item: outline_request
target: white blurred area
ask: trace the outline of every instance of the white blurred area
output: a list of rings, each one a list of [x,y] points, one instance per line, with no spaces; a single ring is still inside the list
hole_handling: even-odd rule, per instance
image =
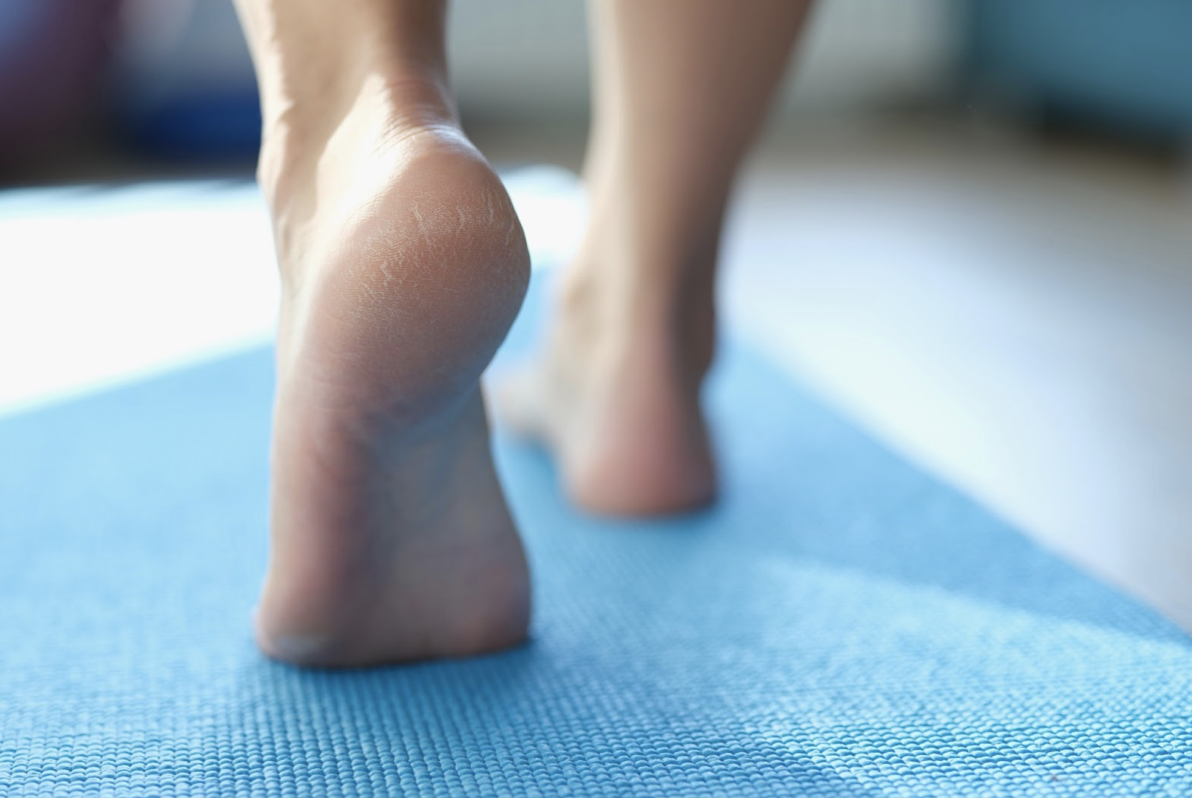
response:
[[[132,188],[53,188],[0,193],[0,235],[6,259],[0,266],[0,357],[5,377],[0,383],[0,415],[266,341],[270,337],[277,292],[268,219],[258,192],[251,185],[169,183]]]
[[[272,341],[279,291],[266,206],[255,184],[241,180],[137,184],[123,187],[49,188],[0,193],[0,235],[5,259],[0,268],[0,416]],[[558,167],[540,166],[515,169],[505,176],[537,264],[564,261],[581,234],[583,197],[573,173]]]

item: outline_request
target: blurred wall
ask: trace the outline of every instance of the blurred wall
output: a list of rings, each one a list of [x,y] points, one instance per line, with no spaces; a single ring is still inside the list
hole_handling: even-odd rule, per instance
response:
[[[1183,0],[972,0],[966,31],[967,67],[980,86],[1024,111],[1061,116],[1083,125],[1109,128],[1121,133],[1182,139],[1192,136],[1192,2]]]
[[[205,141],[218,152],[244,146],[258,122],[244,113],[254,91],[250,65],[229,0],[126,0],[115,91],[125,132],[138,146],[152,151],[186,153]],[[777,118],[789,121],[794,113],[837,112],[905,101],[920,101],[939,96],[950,83],[956,61],[959,29],[949,0],[824,0],[813,15],[808,36],[799,50],[797,78],[786,85]],[[472,123],[566,122],[586,117],[588,86],[585,4],[576,0],[454,0],[450,7],[450,55],[454,87],[465,119]]]
[[[73,146],[86,136],[85,128],[93,122],[99,106],[101,83],[108,56],[108,45],[119,0],[91,0],[81,4],[73,0],[0,0],[0,172],[26,168],[27,162],[57,147]]]
[[[961,42],[956,3],[944,0],[823,0],[813,12],[808,30],[795,59],[798,67],[784,88],[777,114],[780,123],[799,113],[855,111],[894,103],[938,100],[951,86]],[[587,111],[588,85],[585,4],[576,0],[504,0],[455,0],[451,8],[450,53],[454,84],[463,112],[473,119],[549,119],[582,117]],[[747,13],[749,3],[741,3],[742,13]]]
[[[1089,123],[1133,130],[1158,129],[1186,136],[1192,128],[1192,2],[1182,0],[821,0],[816,6],[774,116],[779,127],[821,116],[859,113],[901,105],[929,106],[957,101],[966,76],[972,86],[992,87],[1021,101],[1019,105],[1075,110]],[[254,157],[259,123],[251,64],[229,0],[0,0],[0,169],[87,121],[80,109],[104,98],[111,129],[132,151],[181,161]],[[583,120],[587,112],[588,88],[585,4],[577,0],[452,0],[449,48],[455,88],[466,123],[547,124]]]

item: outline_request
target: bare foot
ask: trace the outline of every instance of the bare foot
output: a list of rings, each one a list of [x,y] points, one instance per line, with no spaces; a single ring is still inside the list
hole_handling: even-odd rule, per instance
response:
[[[598,514],[639,516],[678,512],[710,503],[716,492],[715,466],[700,402],[700,386],[713,355],[712,251],[706,268],[688,270],[687,279],[666,285],[649,285],[651,271],[628,264],[633,248],[621,246],[617,225],[595,221],[581,252],[560,283],[551,330],[539,361],[498,386],[496,407],[499,417],[516,432],[541,441],[554,452],[568,496],[581,507]]]
[[[493,466],[479,377],[516,315],[529,278],[528,254],[518,220],[498,178],[457,128],[441,86],[433,81],[387,80],[374,74],[361,81],[356,95],[321,105],[318,126],[276,126],[262,148],[261,179],[273,216],[283,288],[273,451],[272,544],[269,568],[257,617],[258,643],[271,657],[311,666],[354,666],[492,651],[523,640],[530,614],[527,563]]]

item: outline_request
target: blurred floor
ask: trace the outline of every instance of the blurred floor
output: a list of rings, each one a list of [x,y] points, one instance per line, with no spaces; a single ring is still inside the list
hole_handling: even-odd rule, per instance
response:
[[[723,303],[728,324],[828,396],[892,446],[962,488],[1048,545],[1147,600],[1192,630],[1192,312],[1192,178],[1176,160],[1092,143],[1040,139],[967,123],[896,122],[830,127],[764,143],[742,181],[726,251]],[[579,140],[481,134],[479,138],[495,161],[546,159],[577,166]]]

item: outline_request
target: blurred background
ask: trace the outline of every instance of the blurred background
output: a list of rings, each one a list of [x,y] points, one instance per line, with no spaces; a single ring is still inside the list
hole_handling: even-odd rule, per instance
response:
[[[828,0],[820,4],[776,110],[773,135],[781,136],[807,124],[849,115],[959,114],[975,124],[1002,122],[1094,132],[1157,147],[1183,144],[1192,125],[1192,93],[1186,89],[1192,61],[1186,33],[1192,28],[1192,9],[1179,0],[1138,0],[1129,4],[1107,0],[906,0],[895,5],[876,0]],[[229,0],[8,0],[0,6],[0,178],[7,183],[100,178],[241,168],[254,159],[259,121],[251,64]],[[555,155],[567,156],[581,148],[588,104],[587,46],[583,3],[546,0],[457,0],[452,4],[451,50],[454,85],[464,117],[478,139],[495,130],[576,140]]]
[[[902,453],[960,487],[1043,542],[1192,627],[1192,105],[1192,4],[1179,0],[824,0],[817,7],[763,141],[742,175],[725,248],[722,302],[729,333],[747,339]],[[251,65],[228,0],[5,0],[0,6],[0,328],[0,413],[268,337],[274,294],[265,214],[251,185],[259,122]],[[453,80],[465,125],[481,149],[507,174],[539,263],[563,260],[582,221],[582,192],[571,176],[582,164],[588,97],[586,25],[583,4],[553,0],[454,0],[451,33]],[[116,187],[155,180],[134,202]],[[203,184],[160,182],[201,177]]]

